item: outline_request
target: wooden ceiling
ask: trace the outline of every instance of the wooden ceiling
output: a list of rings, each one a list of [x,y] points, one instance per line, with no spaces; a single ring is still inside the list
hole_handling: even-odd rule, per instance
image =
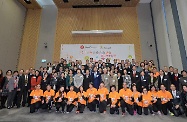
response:
[[[57,7],[60,8],[68,8],[74,6],[80,6],[85,5],[83,6],[88,6],[95,5],[93,6],[100,5],[122,5],[124,7],[134,7],[138,4],[140,0],[132,0],[128,1],[122,0],[99,0],[99,2],[94,2],[94,0],[65,0],[69,2],[65,3],[64,2],[63,0],[53,0]]]
[[[31,9],[41,9],[42,8],[36,0],[30,0],[31,4],[27,4],[24,0],[17,0],[24,6],[26,7],[24,8]]]

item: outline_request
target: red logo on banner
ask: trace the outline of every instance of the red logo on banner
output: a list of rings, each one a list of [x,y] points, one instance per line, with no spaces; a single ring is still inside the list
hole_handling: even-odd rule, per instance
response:
[[[84,46],[82,45],[81,44],[80,49],[84,49]]]

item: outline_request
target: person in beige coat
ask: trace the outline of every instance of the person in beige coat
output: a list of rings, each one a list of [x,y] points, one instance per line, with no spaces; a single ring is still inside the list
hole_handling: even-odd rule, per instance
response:
[[[109,79],[110,87],[114,85],[116,86],[116,91],[118,91],[118,82],[117,75],[112,72],[114,71],[110,71],[110,78]]]
[[[107,69],[105,67],[103,70],[103,75],[102,73],[101,78],[104,83],[106,88],[110,91],[110,81],[109,83],[110,75],[108,73]]]

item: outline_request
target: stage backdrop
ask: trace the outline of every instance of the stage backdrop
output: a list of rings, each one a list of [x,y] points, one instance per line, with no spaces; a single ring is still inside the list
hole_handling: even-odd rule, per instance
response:
[[[61,52],[60,56],[61,58],[65,58],[67,60],[71,60],[75,61],[76,59],[84,61],[83,62],[84,65],[87,58],[88,59],[92,57],[94,60],[95,61],[99,61],[97,60],[102,59],[104,62],[108,57],[112,62],[114,58],[115,59],[118,59],[118,61],[124,59],[122,60],[129,59],[135,59],[135,57],[134,44],[62,44],[61,47]]]

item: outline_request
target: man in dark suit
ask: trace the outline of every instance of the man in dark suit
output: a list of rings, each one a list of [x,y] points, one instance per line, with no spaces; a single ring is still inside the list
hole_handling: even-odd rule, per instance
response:
[[[23,84],[22,93],[22,105],[24,108],[27,101],[28,91],[28,86],[29,78],[30,74],[29,76],[29,70],[26,70],[24,75],[22,75]]]
[[[177,90],[176,89],[175,85],[173,84],[171,84],[170,89],[171,89],[170,92],[172,94],[173,98],[171,101],[173,106],[168,106],[171,107],[172,111],[173,109],[173,114],[178,117],[178,116],[183,114],[184,112],[183,107],[182,109],[181,102],[182,102],[181,99],[181,92]]]
[[[83,85],[84,92],[85,90],[86,92],[89,87],[90,82],[92,82],[92,77],[90,75],[89,70],[86,70],[86,72],[84,76]]]
[[[179,90],[179,81],[181,76],[178,72],[178,69],[176,68],[175,67],[174,72],[171,76],[171,84],[174,84],[176,88],[176,90]]]
[[[140,77],[141,83],[140,82],[141,86],[141,93],[143,89],[146,88],[148,91],[149,87],[149,76],[146,76],[144,72],[145,71],[141,71],[140,73]]]
[[[163,84],[166,88],[166,90],[169,90],[170,89],[170,85],[171,83],[168,75],[164,75],[164,71],[162,70],[161,69],[159,73],[161,74],[158,76],[158,88],[160,89],[161,84]]]
[[[106,63],[106,67],[111,67],[111,64],[109,59],[107,57],[106,61],[105,65]]]
[[[145,65],[145,68],[143,70],[146,76],[149,76],[150,75],[149,66],[147,65]]]
[[[183,93],[182,91],[181,96],[182,100],[181,98],[182,106],[183,107],[186,117],[187,115],[187,85],[183,85],[182,87],[183,89]]]
[[[99,86],[101,82],[101,74],[97,71],[97,67],[94,67],[92,74],[93,84],[93,86],[97,89],[99,89]]]
[[[17,97],[16,102],[17,108],[20,108],[21,100],[22,100],[22,96],[24,88],[24,70],[22,70],[24,69],[20,70],[19,75],[18,87],[16,97]]]
[[[140,93],[141,91],[141,84],[140,77],[140,73],[136,71],[136,66],[133,66],[132,68],[132,72],[130,73],[131,79],[131,84],[135,83],[137,87],[137,89]]]

